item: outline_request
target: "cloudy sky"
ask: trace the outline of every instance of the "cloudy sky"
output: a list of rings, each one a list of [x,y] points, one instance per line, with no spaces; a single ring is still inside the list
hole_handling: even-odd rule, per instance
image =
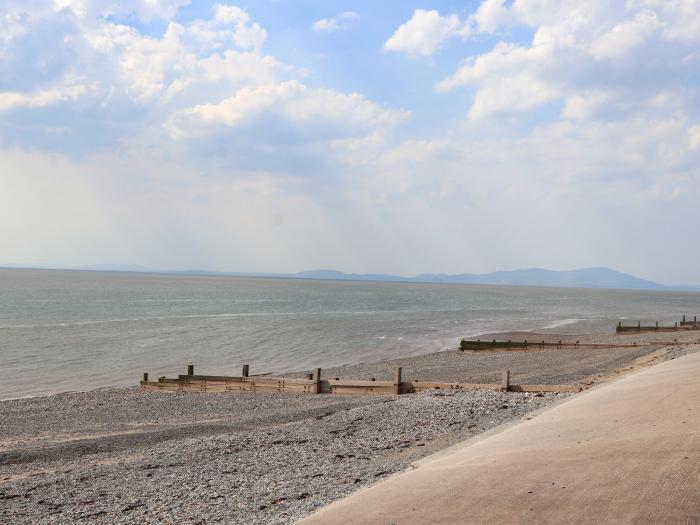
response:
[[[238,271],[295,271],[317,267],[357,272],[476,272],[536,266],[560,269],[606,265],[666,283],[700,282],[700,210],[700,0],[493,0],[464,2],[260,0],[229,3],[180,0],[0,0],[0,263],[88,264],[109,262],[175,269],[196,268]]]

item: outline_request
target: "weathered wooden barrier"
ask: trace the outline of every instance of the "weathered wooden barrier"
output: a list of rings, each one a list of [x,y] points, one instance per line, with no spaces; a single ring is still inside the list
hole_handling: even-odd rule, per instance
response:
[[[653,325],[642,325],[640,320],[636,324],[628,325],[623,325],[622,321],[618,322],[616,329],[616,333],[635,333],[655,331],[656,332],[667,332],[693,330],[700,330],[700,322],[697,321],[697,316],[694,316],[693,322],[687,319],[686,315],[683,315],[681,322],[675,322],[673,326],[668,325],[666,326],[660,325],[657,320]]]
[[[683,315],[682,319],[680,323],[681,326],[692,326],[696,327],[700,326],[700,322],[698,322],[697,317],[695,315],[692,321],[686,319],[686,315]]]
[[[634,342],[630,344],[616,343],[585,343],[566,341],[549,342],[543,341],[526,341],[478,340],[469,340],[463,339],[460,343],[460,350],[463,351],[481,352],[486,351],[516,351],[539,350],[547,348],[555,348],[559,349],[566,348],[590,348],[594,349],[615,348],[635,348],[643,346],[664,346],[700,344],[700,339],[693,341],[680,341],[676,338],[671,341],[656,341],[646,342],[642,345],[638,344]]]
[[[143,379],[140,383],[142,390],[149,391],[184,392],[277,392],[311,394],[392,394],[396,395],[414,393],[435,389],[453,390],[466,389],[488,389],[524,392],[577,392],[581,390],[579,386],[559,385],[518,385],[510,383],[510,371],[504,371],[502,383],[498,384],[482,384],[451,382],[419,381],[403,381],[401,366],[395,369],[393,380],[386,381],[341,379],[321,379],[321,369],[317,368],[303,379],[261,376],[249,376],[249,367],[245,364],[242,376],[223,376],[195,375],[193,365],[188,365],[187,374],[172,378],[161,377],[156,381],[149,381],[148,373],[144,373]]]
[[[639,346],[635,343],[630,344],[612,343],[585,343],[566,341],[549,342],[545,341],[530,341],[526,340],[522,341],[484,340],[469,340],[463,339],[460,343],[460,351],[481,351],[496,350],[500,351],[507,350],[533,350],[549,348],[617,348],[626,347],[633,348]]]

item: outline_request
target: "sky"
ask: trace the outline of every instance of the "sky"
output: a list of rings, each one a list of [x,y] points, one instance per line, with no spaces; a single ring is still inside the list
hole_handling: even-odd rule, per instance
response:
[[[234,3],[180,0],[0,0],[0,263],[79,265],[105,263],[130,264],[158,268],[285,273],[316,268],[395,274],[484,272],[527,267],[562,269],[603,265],[668,284],[700,283],[698,228],[700,181],[700,0],[571,0],[399,1],[259,0]]]

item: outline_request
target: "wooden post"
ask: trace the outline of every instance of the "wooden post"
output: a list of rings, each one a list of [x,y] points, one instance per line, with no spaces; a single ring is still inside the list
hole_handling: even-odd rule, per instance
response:
[[[622,322],[620,320],[618,323],[619,328],[620,327],[622,326]]]
[[[641,321],[638,321],[638,329],[641,329]]]
[[[246,364],[242,366],[242,377],[249,377],[249,366],[250,365]]]
[[[187,367],[187,375],[194,375],[194,368],[193,364],[188,364]]]
[[[398,395],[401,394],[401,386],[402,372],[402,368],[398,366],[395,370],[394,377],[394,393]]]
[[[660,329],[659,328],[659,324],[657,320],[656,323],[655,327],[656,325],[656,330]]]
[[[148,372],[144,372],[143,375],[143,381],[146,382],[148,381]]]
[[[510,387],[510,371],[508,370],[504,370],[502,376],[502,389],[508,391]]]
[[[319,394],[322,392],[320,391],[321,385],[321,368],[315,368],[313,372],[314,388],[314,390],[313,388],[315,394]]]
[[[305,375],[305,379],[310,380],[314,379],[313,378],[313,373],[308,373],[306,374]]]
[[[686,321],[686,316],[684,313],[682,320],[683,323],[687,322]]]

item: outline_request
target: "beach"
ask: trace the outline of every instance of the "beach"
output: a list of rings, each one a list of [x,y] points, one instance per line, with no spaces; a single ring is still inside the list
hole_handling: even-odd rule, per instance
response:
[[[447,447],[532,415],[568,398],[569,394],[507,392],[495,390],[438,390],[398,396],[366,395],[317,395],[262,393],[173,393],[143,392],[136,387],[0,401],[0,501],[0,521],[8,523],[155,523],[178,521],[193,523],[290,523],[348,494],[411,467],[414,462]],[[402,366],[407,379],[485,382],[497,380],[504,368],[512,371],[513,382],[589,387],[630,371],[697,351],[699,344],[667,345],[650,343],[667,341],[698,342],[698,332],[577,335],[579,342],[635,342],[638,348],[571,348],[521,351],[467,352],[449,351],[323,370],[324,376],[387,379],[396,366]],[[559,340],[557,334],[527,334],[533,340]],[[520,334],[493,334],[493,338],[519,338]]]

